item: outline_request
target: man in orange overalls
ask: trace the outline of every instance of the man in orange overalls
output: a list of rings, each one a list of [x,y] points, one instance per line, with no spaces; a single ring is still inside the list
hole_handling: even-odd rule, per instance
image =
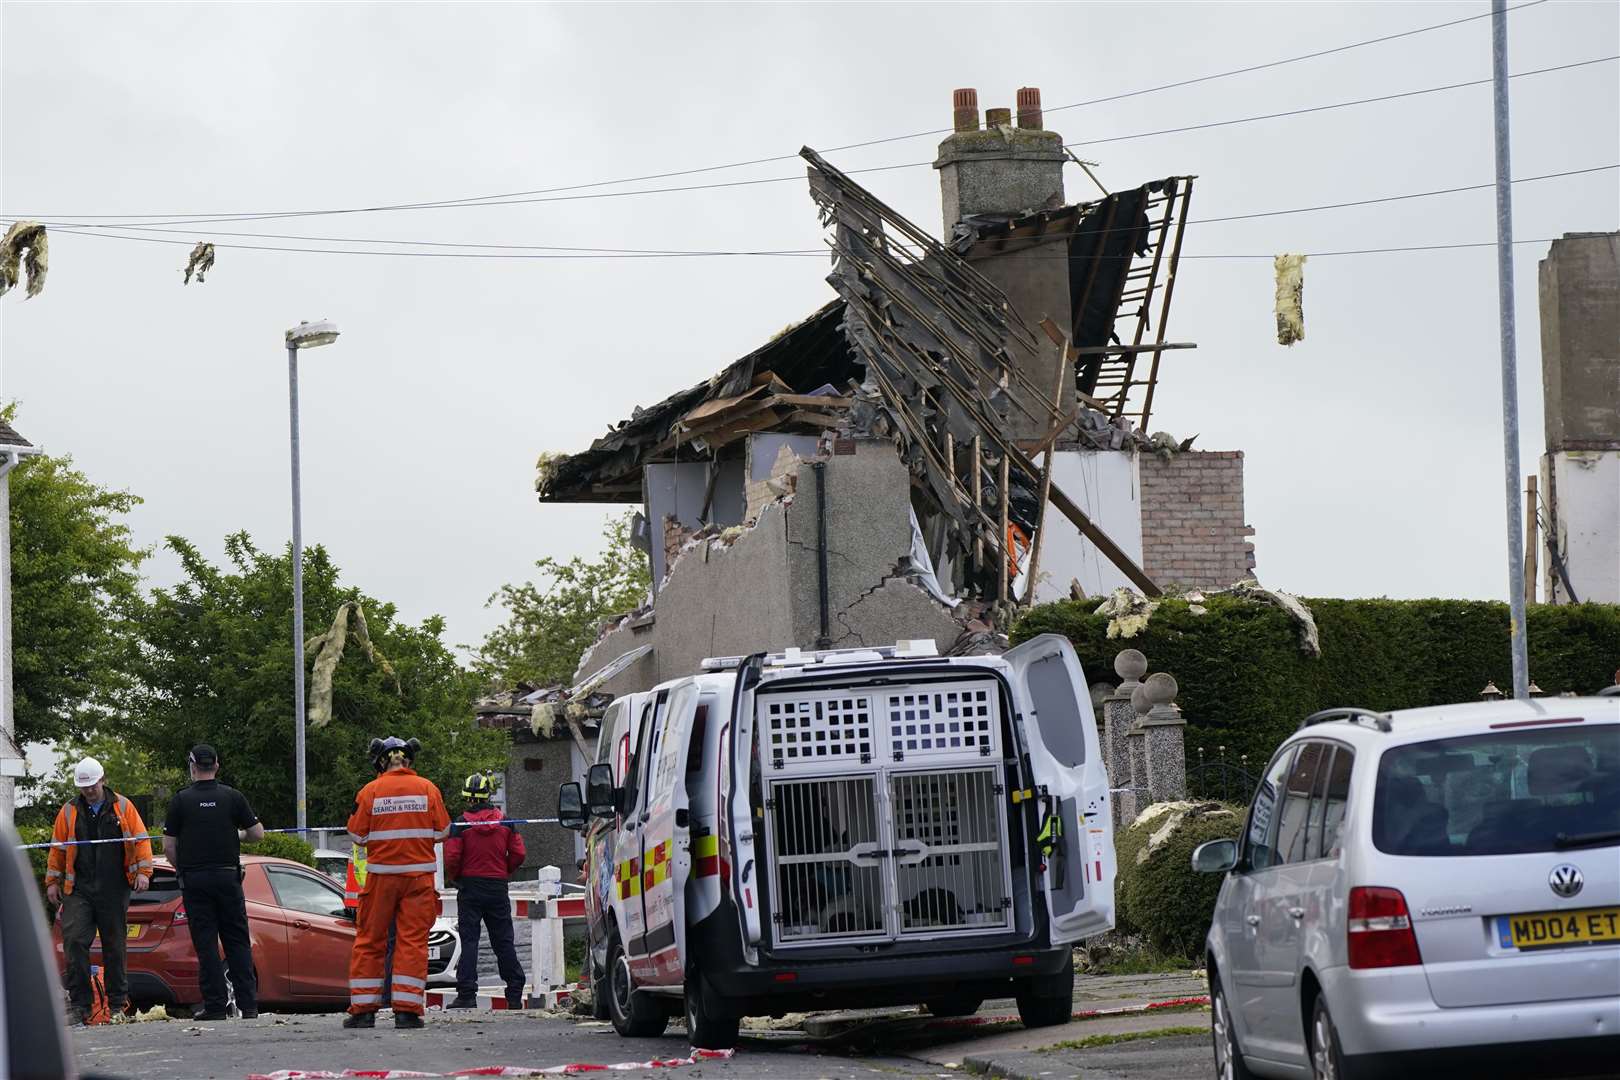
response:
[[[422,1028],[428,964],[428,936],[437,914],[435,845],[449,835],[450,819],[438,788],[410,768],[420,743],[392,738],[371,740],[370,753],[380,775],[360,791],[348,825],[351,842],[366,848],[366,869],[350,966],[350,1007],[342,1026],[346,1028],[372,1028],[384,993],[384,969],[390,926],[396,929],[394,964],[388,988],[397,1028]]]

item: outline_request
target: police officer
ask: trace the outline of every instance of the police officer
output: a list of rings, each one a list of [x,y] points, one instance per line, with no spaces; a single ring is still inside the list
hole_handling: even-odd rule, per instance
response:
[[[187,759],[193,783],[181,789],[170,801],[164,827],[163,852],[178,873],[193,946],[198,959],[202,1006],[194,1013],[194,1019],[216,1021],[228,1018],[225,970],[219,955],[222,942],[240,1016],[250,1019],[257,1016],[256,983],[242,883],[240,840],[256,841],[263,838],[265,830],[242,793],[215,780],[220,762],[215,748],[201,743],[191,749]]]

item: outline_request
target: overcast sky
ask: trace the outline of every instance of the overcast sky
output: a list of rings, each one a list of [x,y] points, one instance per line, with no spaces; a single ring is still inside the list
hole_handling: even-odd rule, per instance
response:
[[[1072,143],[1489,78],[1489,19],[1252,74],[1075,109],[1054,107],[1327,48],[1487,11],[1485,3],[647,6],[6,4],[1,9],[0,209],[6,218],[349,208],[559,187],[780,155],[949,126],[952,88],[977,86],[981,106],[1011,106],[1017,86],[1041,87],[1052,127]],[[337,320],[342,341],[307,355],[302,375],[305,541],[326,544],[350,580],[415,620],[442,613],[452,643],[473,643],[499,619],[483,602],[502,583],[528,578],[535,558],[593,552],[604,509],[537,505],[531,483],[540,450],[578,451],[632,409],[702,379],[831,297],[821,258],[527,259],[411,258],[230,250],[225,243],[287,244],[201,232],[221,246],[206,284],[181,287],[186,246],[55,233],[44,295],[0,299],[0,397],[21,400],[20,430],[53,453],[70,453],[93,479],[144,498],[131,523],[142,544],[180,533],[216,557],[235,529],[277,547],[289,537],[287,393],[282,331],[302,319]],[[1187,259],[1177,286],[1169,337],[1200,345],[1165,357],[1152,427],[1246,454],[1246,502],[1263,582],[1313,596],[1506,597],[1495,250],[1480,249],[1311,259],[1305,273],[1306,341],[1289,349],[1275,345],[1269,260]],[[1112,187],[1195,173],[1194,220],[1490,182],[1493,177],[1490,88],[1482,86],[1304,116],[1096,145],[1082,150]],[[247,222],[219,229],[345,238],[666,249],[813,249],[821,239],[799,164],[783,162],[572,194],[788,176],[791,182],[647,195]],[[1493,195],[1487,190],[1353,209],[1190,226],[1187,255],[1269,254],[1494,240]],[[1609,63],[1513,80],[1513,173],[1528,176],[1620,162],[1620,73]],[[1509,16],[1514,72],[1620,53],[1620,5],[1553,0]],[[1618,226],[1620,187],[1610,171],[1515,187],[1515,231],[1525,240]],[[1530,472],[1543,446],[1535,267],[1545,244],[1517,247],[1522,471]],[[939,229],[938,175],[924,165],[861,176],[878,195],[928,229]],[[830,155],[844,169],[931,161],[939,135]],[[172,583],[177,561],[162,553],[147,566],[152,584]],[[1091,197],[1089,182],[1070,168],[1070,199]]]

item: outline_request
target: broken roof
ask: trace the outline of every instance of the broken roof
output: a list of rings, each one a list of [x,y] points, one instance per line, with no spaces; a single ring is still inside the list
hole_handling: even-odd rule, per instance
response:
[[[1076,388],[1114,423],[1132,419],[1146,434],[1168,309],[1192,177],[1171,177],[1086,202],[1005,217],[976,216],[958,225],[947,246],[923,235],[921,247],[966,259],[966,265],[1048,243],[1064,241],[1069,261],[1071,302],[1067,331],[1076,355]],[[749,431],[796,425],[809,429],[830,426],[791,401],[767,403],[759,389],[773,378],[796,397],[830,386],[840,395],[867,378],[865,355],[847,339],[847,303],[837,298],[708,379],[634,413],[578,454],[543,458],[536,486],[540,502],[640,502],[643,466],[652,461],[707,460],[713,447]],[[961,277],[965,263],[947,258],[946,278]],[[1030,332],[1021,324],[1009,330],[1016,339]],[[945,288],[958,292],[962,282],[946,279]],[[1050,388],[1038,388],[1034,396],[1044,398]]]
[[[755,379],[769,374],[792,394],[807,395],[829,383],[840,389],[860,372],[842,332],[843,302],[836,299],[708,379],[651,406],[637,409],[628,420],[620,422],[583,452],[562,458],[551,464],[537,486],[541,502],[633,502],[641,499],[641,467],[657,453],[663,460],[702,459],[687,440],[678,439],[677,424],[694,416],[694,410],[723,412],[722,402],[747,396],[759,387]]]

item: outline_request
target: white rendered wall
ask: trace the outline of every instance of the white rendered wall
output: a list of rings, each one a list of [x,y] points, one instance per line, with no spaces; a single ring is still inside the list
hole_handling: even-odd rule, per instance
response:
[[[1136,454],[1122,451],[1059,451],[1053,461],[1053,483],[1072,499],[1121,549],[1140,565],[1143,555],[1140,491]],[[1035,600],[1041,602],[1069,597],[1071,580],[1077,580],[1088,596],[1101,596],[1118,587],[1132,587],[1128,579],[1093,546],[1061,512],[1048,504],[1044,519],[1046,535],[1042,543]],[[1017,583],[1017,595],[1022,596],[1025,574]]]
[[[1559,546],[1564,555],[1575,597],[1582,602],[1620,603],[1620,450],[1562,451],[1543,456],[1541,490],[1544,499],[1552,491]],[[1552,602],[1571,602],[1545,552],[1539,554],[1543,567],[1543,597]]]

